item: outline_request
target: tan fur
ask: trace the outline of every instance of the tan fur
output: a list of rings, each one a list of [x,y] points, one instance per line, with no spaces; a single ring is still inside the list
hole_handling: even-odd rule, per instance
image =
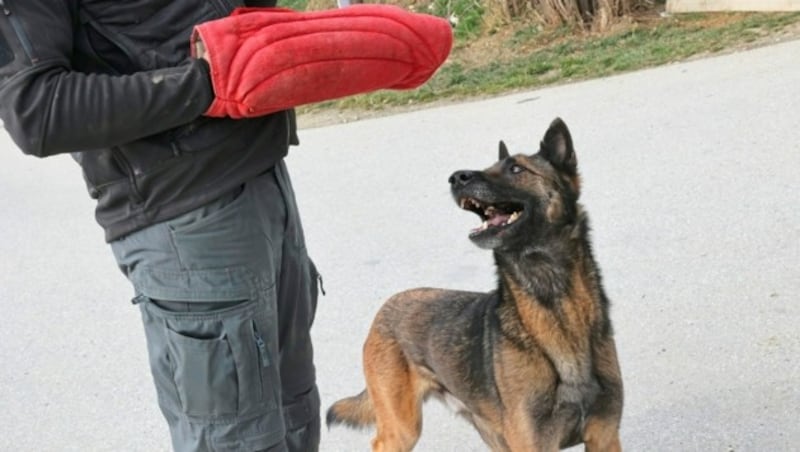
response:
[[[561,301],[560,315],[542,307],[517,287],[513,281],[507,282],[513,293],[521,324],[543,349],[541,354],[529,354],[509,346],[501,346],[494,365],[500,399],[499,403],[483,401],[473,422],[492,451],[537,451],[548,452],[558,450],[560,440],[567,434],[565,425],[555,425],[537,432],[527,413],[530,409],[526,403],[532,395],[556,393],[556,374],[582,380],[592,373],[602,374],[612,381],[621,381],[613,339],[605,343],[589,344],[589,330],[599,315],[594,299],[584,280],[586,276],[579,268],[573,273],[572,292],[568,298]],[[404,352],[401,342],[411,340],[397,325],[423,317],[426,304],[441,302],[453,294],[449,290],[415,289],[396,295],[390,299],[376,317],[364,346],[364,366],[368,393],[378,430],[372,442],[372,451],[403,452],[412,450],[421,432],[423,399],[439,386],[432,373],[410,361]],[[588,452],[621,451],[618,434],[619,417],[589,416],[586,420],[582,435]],[[410,308],[408,317],[396,317],[398,307]],[[333,405],[339,411],[356,409],[356,405]],[[556,368],[552,368],[547,356],[558,357]],[[367,418],[356,410],[352,415]],[[392,331],[389,337],[381,331]]]
[[[458,203],[458,196],[487,196],[497,186],[497,209],[506,203],[519,203],[520,192],[533,199],[524,209],[541,209],[537,218],[532,213],[523,218],[536,223],[525,229],[517,224],[504,231],[527,231],[519,236],[508,235],[511,242],[491,241],[498,267],[498,290],[486,293],[424,288],[404,291],[389,298],[377,314],[364,345],[363,365],[367,385],[366,394],[337,401],[328,411],[328,424],[344,423],[351,426],[376,425],[376,434],[372,442],[372,451],[405,452],[412,450],[421,434],[423,402],[430,396],[459,401],[453,405],[474,425],[487,445],[495,452],[552,452],[584,441],[588,452],[620,452],[619,428],[623,402],[622,380],[601,280],[586,237],[586,215],[577,201],[580,185],[567,127],[558,120],[551,125],[538,155],[509,157],[501,143],[500,161],[481,173],[456,172],[450,180]],[[481,184],[465,194],[458,190],[469,184]],[[512,167],[515,163],[528,169]]]

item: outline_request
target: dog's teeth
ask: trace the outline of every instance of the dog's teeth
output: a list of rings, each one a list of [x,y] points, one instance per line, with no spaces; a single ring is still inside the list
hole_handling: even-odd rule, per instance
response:
[[[513,212],[511,216],[508,218],[507,223],[508,224],[510,224],[516,221],[519,217],[519,212]]]
[[[463,209],[467,208],[466,207],[467,201],[466,199],[461,199],[460,203],[460,207]]]

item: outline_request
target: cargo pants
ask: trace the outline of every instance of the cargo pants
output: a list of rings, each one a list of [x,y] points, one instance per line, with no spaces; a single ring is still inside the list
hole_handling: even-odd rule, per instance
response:
[[[110,244],[119,265],[134,287],[135,299],[142,315],[151,370],[161,411],[168,423],[175,452],[317,451],[320,437],[319,396],[316,385],[310,330],[316,309],[319,274],[307,254],[291,183],[283,161],[272,169],[247,182],[225,196],[177,218],[142,229]]]

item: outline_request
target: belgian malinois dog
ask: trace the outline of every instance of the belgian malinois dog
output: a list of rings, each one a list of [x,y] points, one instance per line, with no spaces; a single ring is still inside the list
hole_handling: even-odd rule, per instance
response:
[[[493,250],[498,276],[497,290],[487,293],[425,288],[409,290],[390,297],[378,312],[362,350],[367,389],[358,395],[337,401],[328,410],[326,423],[361,427],[377,424],[372,451],[410,451],[421,434],[423,401],[432,395],[446,400],[473,424],[492,451],[554,451],[583,442],[587,451],[620,451],[619,429],[623,403],[623,388],[609,313],[609,304],[591,248],[587,215],[579,203],[580,183],[572,140],[567,126],[558,117],[548,128],[536,154],[511,156],[501,140],[498,162],[484,171],[456,171],[449,179],[454,199],[461,208],[476,213],[483,223],[468,235],[478,247]]]

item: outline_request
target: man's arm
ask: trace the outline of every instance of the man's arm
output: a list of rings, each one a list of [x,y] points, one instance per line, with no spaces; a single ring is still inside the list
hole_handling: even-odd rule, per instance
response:
[[[0,118],[11,136],[23,152],[41,157],[67,152],[96,149],[125,143],[163,131],[191,121],[206,111],[214,97],[206,62],[193,59],[178,67],[119,76],[100,74],[86,74],[73,71],[70,64],[72,48],[74,13],[67,0],[0,0],[0,55],[14,55],[0,60]]]

